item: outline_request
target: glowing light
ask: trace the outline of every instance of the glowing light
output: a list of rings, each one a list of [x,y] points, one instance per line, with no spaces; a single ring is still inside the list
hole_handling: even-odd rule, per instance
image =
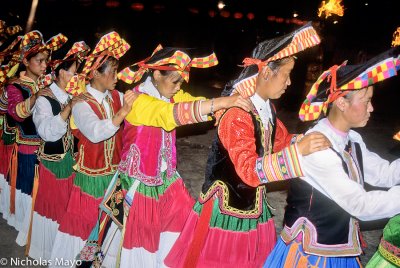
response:
[[[399,26],[395,32],[394,32],[393,37],[392,44],[391,42],[392,47],[395,47],[400,45],[400,28]]]
[[[208,13],[210,17],[214,18],[216,16],[216,12],[214,10],[210,10]]]
[[[322,1],[321,6],[318,10],[318,17],[322,17],[324,14],[326,19],[327,18],[333,14],[337,15],[341,17],[344,15],[344,6],[340,4],[342,0],[328,0],[328,2],[324,1]]]
[[[364,5],[367,6],[369,5],[367,1]]]
[[[298,14],[295,10],[293,13],[293,17],[295,18],[298,17]]]
[[[142,11],[144,9],[144,5],[141,3],[132,3],[131,8],[132,9],[136,11]]]
[[[233,16],[235,19],[239,19],[243,18],[243,14],[239,12],[235,12]]]
[[[250,20],[253,20],[255,17],[254,13],[251,13],[251,12],[247,14],[247,18]]]
[[[217,5],[218,9],[220,9],[220,10],[224,8],[226,6],[224,2],[223,1],[219,1]]]
[[[338,24],[338,21],[336,20],[332,23],[334,24]]]

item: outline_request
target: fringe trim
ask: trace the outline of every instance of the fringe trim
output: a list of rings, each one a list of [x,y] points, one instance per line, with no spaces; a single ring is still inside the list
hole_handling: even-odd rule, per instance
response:
[[[42,159],[40,159],[41,163],[50,171],[54,174],[56,178],[61,179],[65,179],[70,177],[74,172],[73,166],[75,165],[75,162],[70,152],[67,152],[64,158],[59,161],[50,161]]]

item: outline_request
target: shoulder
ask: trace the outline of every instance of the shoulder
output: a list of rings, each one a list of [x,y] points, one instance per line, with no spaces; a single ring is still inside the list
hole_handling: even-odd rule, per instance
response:
[[[252,118],[250,113],[240,108],[236,107],[233,107],[226,110],[221,117],[220,122],[220,124],[241,124],[245,123],[252,122]]]

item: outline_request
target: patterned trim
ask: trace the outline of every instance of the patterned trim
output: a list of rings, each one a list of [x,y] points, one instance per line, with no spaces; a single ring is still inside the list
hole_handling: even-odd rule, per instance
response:
[[[275,54],[271,57],[265,60],[263,64],[273,61],[286,57],[291,56],[299,52],[311,47],[318,45],[321,41],[316,31],[312,26],[309,26],[295,33],[290,42],[287,46],[281,49]],[[240,94],[244,97],[252,96],[255,92],[255,88],[256,78],[258,74],[257,72],[255,75],[249,77],[242,80],[233,86],[237,91]],[[278,49],[281,47],[274,47],[274,49]]]
[[[119,214],[124,211],[120,210],[121,207],[121,203],[122,203],[124,199],[124,195],[121,186],[121,181],[118,177],[114,184],[109,192],[107,192],[103,200],[100,205],[101,208],[110,216],[114,223],[116,223],[119,228],[123,228],[123,222],[119,222],[118,216],[122,216]]]
[[[112,162],[116,140],[116,134],[110,138],[104,141],[103,140],[104,148],[103,154],[104,156],[104,168],[92,169],[85,166],[84,167],[85,151],[83,143],[79,147],[79,156],[77,164],[73,167],[78,171],[89,176],[98,175],[106,175],[113,174],[119,165],[113,165]],[[97,106],[97,108],[101,113],[103,118],[108,118],[104,107],[100,104],[88,93],[85,93],[81,95],[86,102],[90,102]],[[109,117],[112,118],[115,113],[113,105],[109,103],[111,116]]]
[[[358,232],[357,221],[351,217],[349,224],[348,243],[344,244],[339,244],[331,245],[321,244],[317,242],[317,232],[315,227],[308,219],[304,217],[299,217],[296,221],[291,228],[285,225],[281,233],[281,237],[286,244],[296,239],[301,232],[303,235],[303,248],[305,253],[312,254],[322,256],[330,257],[347,256],[359,256],[362,252],[359,241]]]
[[[24,119],[30,116],[32,112],[30,108],[30,98],[28,98],[22,102],[18,103],[16,106],[16,112],[18,116],[19,117],[23,119]]]
[[[387,260],[395,265],[400,267],[400,249],[382,238],[379,245],[378,250],[381,255]]]
[[[121,173],[126,173],[129,177],[133,177],[146,185],[151,186],[158,186],[163,184],[161,169],[157,167],[157,173],[155,176],[151,176],[144,174],[140,171],[141,158],[141,154],[139,149],[136,144],[132,144],[126,157],[125,160],[121,160],[118,169]],[[171,173],[174,174],[176,169],[171,168],[170,161],[167,160],[168,165],[167,172],[168,178],[172,177]],[[158,158],[158,162],[157,166],[161,168],[162,159],[162,155],[163,154],[159,153]],[[168,157],[173,155],[171,153],[164,156]],[[172,150],[167,149],[168,152]]]
[[[201,122],[203,122],[200,111],[200,102],[202,101],[196,101],[192,102],[182,102],[174,104],[173,110],[173,114],[175,122],[176,122],[177,126],[179,126]]]
[[[258,158],[256,161],[256,171],[261,183],[265,183],[293,178],[300,177],[304,175],[301,169],[299,162],[297,149],[296,145],[292,145],[288,147],[277,153]]]
[[[44,148],[46,143],[43,139],[37,153],[38,158],[41,159],[53,162],[57,162],[63,159],[70,149],[73,156],[74,139],[71,128],[70,123],[70,117],[68,117],[66,122],[67,124],[67,128],[66,133],[62,136],[63,150],[64,153],[58,154],[47,154],[44,152]],[[49,93],[45,93],[45,94],[41,96],[47,96],[55,100],[59,103],[61,107],[61,111],[65,108],[66,104],[59,102],[51,90]]]
[[[217,180],[211,185],[206,194],[200,193],[199,198],[199,202],[203,204],[215,195],[218,199],[219,207],[222,214],[224,214],[240,218],[258,218],[261,214],[263,210],[262,205],[262,199],[264,195],[265,191],[265,186],[260,186],[256,188],[256,194],[254,208],[250,210],[241,210],[233,207],[229,205],[229,189],[223,181]]]

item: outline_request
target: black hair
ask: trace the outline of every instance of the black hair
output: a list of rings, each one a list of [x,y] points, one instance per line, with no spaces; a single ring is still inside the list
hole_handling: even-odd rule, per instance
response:
[[[242,71],[237,78],[230,81],[226,84],[224,89],[221,94],[221,96],[230,96],[233,90],[234,85],[242,80],[255,74],[258,72],[258,66],[256,65],[250,65],[252,66],[245,67]],[[288,62],[288,59],[294,59],[294,57],[293,56],[289,56],[284,58],[269,62],[267,65],[274,73],[283,65]]]
[[[74,63],[77,63],[78,65],[78,61],[71,56],[72,57],[67,58],[67,59],[62,61],[57,67],[54,71],[56,77],[59,77],[59,73],[61,69],[62,70],[68,71]]]
[[[111,56],[109,56],[103,63],[100,67],[97,68],[97,69],[100,73],[104,73],[108,66],[114,66],[118,64],[119,60]],[[101,61],[103,60],[102,58]],[[105,57],[104,55],[103,57]]]

